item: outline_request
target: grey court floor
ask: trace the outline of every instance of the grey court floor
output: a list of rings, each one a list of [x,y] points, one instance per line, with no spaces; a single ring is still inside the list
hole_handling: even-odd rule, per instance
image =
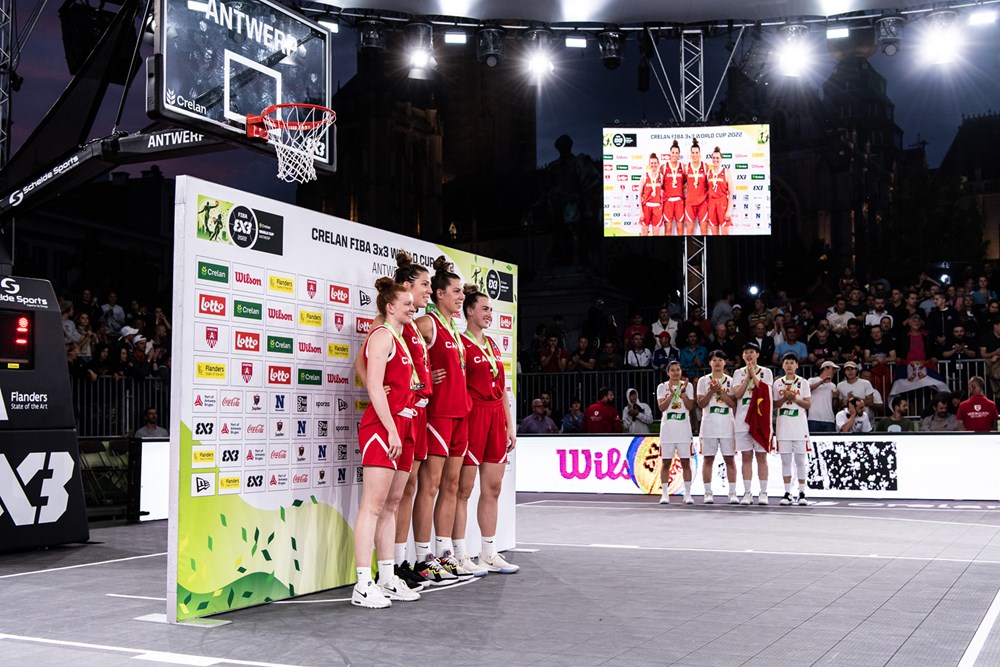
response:
[[[523,566],[520,575],[491,575],[472,583],[434,591],[418,602],[381,611],[351,608],[348,588],[227,614],[228,625],[211,629],[143,622],[135,618],[165,611],[166,524],[94,527],[91,544],[0,556],[0,665],[131,665],[154,663],[189,665],[638,665],[717,666],[892,665],[897,666],[1000,665],[1000,555],[1000,504],[821,501],[807,508],[656,505],[654,498],[519,494],[517,513],[518,550],[509,557]]]

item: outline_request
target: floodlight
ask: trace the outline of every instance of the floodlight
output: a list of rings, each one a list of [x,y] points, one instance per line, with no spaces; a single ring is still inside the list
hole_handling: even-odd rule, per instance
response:
[[[410,59],[410,69],[408,77],[413,79],[424,80],[429,78],[429,70],[434,69],[436,62],[432,56],[433,42],[433,29],[430,23],[424,22],[412,22],[405,27],[405,40]]]
[[[876,37],[876,43],[881,49],[883,53],[888,56],[894,56],[899,50],[904,28],[906,24],[906,20],[900,15],[893,15],[889,16],[883,16],[875,21]]]
[[[575,36],[565,37],[565,46],[568,48],[578,48],[585,49],[587,46],[587,39],[584,37]]]
[[[601,55],[602,62],[606,68],[613,70],[619,67],[623,60],[624,42],[624,34],[617,30],[610,30],[598,33],[598,43]]]
[[[359,51],[366,52],[378,52],[385,51],[387,47],[386,26],[383,21],[371,19],[368,19],[357,22],[358,46]]]
[[[339,33],[339,22],[336,16],[330,13],[324,13],[317,17],[316,21],[330,32],[334,34]]]
[[[927,14],[922,46],[925,60],[933,64],[945,64],[953,61],[957,56],[960,44],[956,23],[957,13],[952,10],[941,10]]]
[[[840,27],[836,28],[829,28],[826,33],[827,39],[843,39],[849,37],[850,32],[847,27]]]
[[[445,33],[444,38],[444,42],[447,44],[463,45],[467,43],[467,36],[465,32],[457,31],[450,31]]]
[[[968,18],[968,25],[973,26],[977,26],[988,25],[996,23],[998,14],[996,9],[980,9],[971,13]]]
[[[476,35],[477,41],[477,59],[489,67],[494,67],[504,60],[505,56],[505,31],[499,28],[493,27],[484,27],[477,31]]]
[[[546,28],[532,28],[525,31],[524,38],[528,44],[527,54],[528,70],[538,79],[555,70],[552,61],[552,32]]]
[[[800,24],[788,24],[778,29],[781,42],[779,49],[779,66],[781,73],[788,77],[798,77],[802,75],[803,71],[808,64],[809,56],[807,40],[809,31],[808,25]]]

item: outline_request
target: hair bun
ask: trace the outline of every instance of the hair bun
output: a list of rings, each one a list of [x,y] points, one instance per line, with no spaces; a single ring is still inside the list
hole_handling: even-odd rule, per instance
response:
[[[698,138],[693,138],[692,141],[692,148],[697,147],[699,147],[699,143],[697,139]]]
[[[405,250],[400,250],[395,254],[395,259],[398,268],[408,268],[412,263],[413,259],[411,254]]]
[[[380,292],[386,291],[388,289],[392,289],[396,284],[392,278],[388,277],[381,277],[375,281],[374,285],[376,289]]]
[[[479,291],[477,285],[473,283],[465,283],[463,287],[463,292],[466,297],[476,294]]]
[[[442,255],[435,259],[432,266],[436,273],[449,273],[453,272],[453,264],[447,260],[446,256]]]
[[[679,148],[679,144],[677,139],[674,139],[671,145],[671,148]]]

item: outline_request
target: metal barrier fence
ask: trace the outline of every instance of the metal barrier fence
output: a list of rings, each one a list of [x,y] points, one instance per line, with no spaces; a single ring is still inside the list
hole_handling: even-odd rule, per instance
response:
[[[658,371],[650,369],[636,369],[619,371],[599,371],[556,373],[522,373],[518,375],[517,393],[518,420],[531,413],[530,402],[544,392],[549,392],[553,409],[560,414],[565,414],[573,398],[579,398],[584,409],[596,400],[599,388],[606,386],[613,390],[616,398],[615,405],[624,407],[627,389],[632,388],[637,390],[642,401],[651,405],[655,416],[659,414],[655,404],[655,389],[662,380]],[[966,393],[968,380],[972,375],[987,378],[986,361],[981,359],[963,361],[938,361],[937,371],[953,393]],[[932,389],[924,389],[906,393],[910,416],[925,416],[930,410],[932,401],[937,392]],[[809,378],[818,373],[812,365],[802,365],[799,369],[799,375]],[[710,371],[705,369],[688,375],[693,380]],[[994,399],[989,380],[987,379],[986,393]],[[769,366],[777,378],[782,372],[780,368]],[[888,413],[888,392],[881,392]],[[890,364],[894,378],[896,369],[894,364]],[[842,371],[835,381],[843,380]]]
[[[158,410],[158,424],[167,428],[170,418],[170,396],[169,383],[159,378],[134,379],[130,378],[115,379],[111,377],[100,377],[92,381],[88,378],[71,378],[74,411],[79,437],[114,438],[131,437],[144,423],[146,409],[153,406]]]

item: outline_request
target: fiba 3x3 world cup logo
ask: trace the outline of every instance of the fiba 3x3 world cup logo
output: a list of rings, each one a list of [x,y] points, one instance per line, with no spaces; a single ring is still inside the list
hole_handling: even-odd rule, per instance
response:
[[[244,248],[248,248],[253,247],[257,240],[259,228],[257,219],[253,211],[245,206],[234,206],[230,212],[228,224],[230,237],[237,246]]]

